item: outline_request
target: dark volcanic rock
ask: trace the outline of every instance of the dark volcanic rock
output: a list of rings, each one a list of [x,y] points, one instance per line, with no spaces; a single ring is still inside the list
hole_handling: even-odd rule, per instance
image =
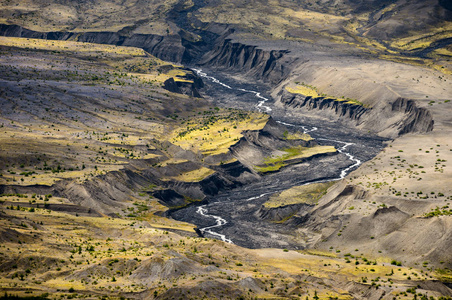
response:
[[[410,100],[403,98],[398,98],[392,105],[392,110],[396,112],[401,112],[405,114],[406,118],[400,123],[399,127],[399,134],[403,134],[413,132],[428,132],[433,130],[434,122],[431,113],[426,109],[417,107],[414,100]]]
[[[352,104],[345,101],[337,101],[334,99],[323,97],[316,97],[304,96],[300,94],[292,94],[284,90],[281,96],[281,102],[285,105],[292,108],[296,109],[319,110],[331,110],[332,112],[340,117],[345,117],[355,121],[359,121],[363,115],[367,113],[368,109],[360,105]]]
[[[403,98],[398,98],[394,102],[373,108],[367,108],[360,105],[323,97],[316,97],[304,96],[300,94],[293,94],[283,90],[280,94],[279,102],[287,109],[290,109],[292,113],[303,114],[305,111],[314,116],[316,115],[322,118],[333,119],[342,123],[349,124],[365,131],[374,132],[386,137],[394,137],[408,133],[425,133],[433,130],[434,121],[431,114],[427,109],[418,107],[415,101]]]
[[[242,72],[256,79],[273,84],[276,84],[285,78],[290,73],[289,63],[282,64],[282,59],[288,50],[264,50],[256,46],[245,45],[240,43],[235,43],[228,39],[222,43],[217,45],[217,47],[205,55],[199,64],[229,71]]]
[[[263,206],[256,212],[259,218],[269,221],[277,222],[287,220],[293,216],[302,209],[309,209],[312,205],[302,204],[292,204],[294,205],[289,205],[272,208],[270,208]]]
[[[194,75],[187,75],[185,76],[176,76],[182,79],[182,81],[176,81],[172,78],[167,79],[164,83],[163,87],[167,90],[171,92],[188,95],[189,96],[200,98],[201,96],[198,90],[199,87],[202,87],[202,80]]]
[[[186,204],[185,198],[181,195],[175,191],[171,189],[164,189],[166,190],[161,190],[153,192],[152,195],[156,198],[160,200],[162,204],[169,207],[173,207],[182,206]]]

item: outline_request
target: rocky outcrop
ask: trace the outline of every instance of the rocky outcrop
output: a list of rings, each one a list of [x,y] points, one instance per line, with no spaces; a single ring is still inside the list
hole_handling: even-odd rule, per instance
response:
[[[265,220],[273,222],[277,222],[286,221],[297,214],[301,210],[308,210],[312,206],[305,204],[294,204],[292,205],[288,205],[276,207],[269,207],[261,206],[259,210],[256,213],[259,218]]]
[[[18,25],[14,25],[0,24],[0,36],[19,37],[31,38],[42,39],[61,39],[65,40],[72,36],[72,33],[54,32],[39,32],[27,29]]]
[[[392,110],[395,112],[399,112],[405,114],[405,118],[403,120],[399,125],[399,134],[403,134],[413,132],[419,132],[423,133],[428,132],[433,130],[434,123],[433,118],[430,112],[426,109],[417,107],[415,101],[403,98],[398,98],[392,105]]]
[[[284,135],[287,129],[286,127],[278,123],[272,118],[270,117],[266,125],[261,130],[249,131],[243,133],[245,140],[258,146],[263,148],[272,149],[270,150],[280,149],[286,147],[295,146],[312,147],[318,144],[313,140],[292,139],[286,139]]]
[[[151,178],[147,178],[135,172],[125,169],[121,171],[115,171],[95,177],[91,180],[82,183],[78,183],[74,181],[62,180],[57,182],[51,186],[40,185],[26,186],[0,186],[0,192],[9,194],[12,193],[19,193],[23,194],[27,193],[48,194],[58,197],[66,198],[79,207],[73,206],[69,207],[76,212],[84,213],[86,209],[106,214],[114,217],[119,209],[127,207],[126,201],[129,199],[132,191],[149,184]],[[69,208],[65,206],[57,206],[53,205],[54,210],[63,210]]]
[[[288,50],[264,50],[256,46],[247,45],[231,41],[230,39],[226,39],[215,48],[204,56],[199,65],[205,65],[219,69],[235,72],[240,72],[249,76],[267,83],[276,84],[288,76],[290,70],[288,62],[282,63],[282,59]]]
[[[223,170],[228,175],[236,178],[241,176],[245,173],[252,173],[250,170],[238,161],[233,161],[235,162],[220,165],[219,168]]]
[[[361,105],[351,103],[325,97],[312,97],[299,94],[293,94],[283,90],[279,95],[278,104],[286,109],[290,109],[291,113],[298,113],[302,114],[308,110],[310,116],[316,116],[325,119],[337,121],[350,124],[367,132],[372,132],[388,138],[394,138],[401,135],[409,133],[425,133],[433,130],[434,121],[431,114],[427,109],[418,107],[415,101],[403,98],[399,98],[391,103],[385,104],[372,108],[367,108]]]
[[[183,206],[187,204],[185,197],[175,191],[171,189],[167,189],[163,190],[159,190],[152,193],[152,194],[155,198],[159,199],[162,204],[168,207],[179,207]]]
[[[187,73],[187,74],[182,76],[180,75],[176,76],[176,81],[174,78],[170,78],[165,81],[163,87],[167,90],[175,93],[184,94],[192,97],[201,98],[201,96],[198,89],[203,87],[203,83],[201,79],[197,76],[191,73]]]
[[[34,208],[41,208],[53,211],[62,212],[78,216],[101,217],[103,215],[93,209],[77,205],[60,203],[46,203],[42,204],[38,203],[22,202],[5,202],[4,205],[17,205],[21,207]]]
[[[203,199],[207,196],[215,195],[221,190],[227,188],[232,188],[239,184],[238,182],[231,181],[227,179],[219,173],[215,173],[211,175],[198,182],[188,182],[178,181],[172,180],[167,182],[165,185],[170,188],[185,196],[187,196],[193,199]]]
[[[270,118],[262,130],[247,131],[242,133],[243,137],[234,145],[230,149],[231,153],[244,165],[249,169],[254,169],[254,166],[263,163],[266,157],[269,157],[277,152],[281,153],[280,149],[289,148],[298,146],[307,147],[311,147],[318,144],[313,140],[294,139],[294,140],[284,138],[284,133],[287,129]]]
[[[369,110],[362,106],[350,103],[347,103],[347,101],[339,101],[331,98],[323,97],[316,97],[306,96],[299,94],[293,94],[288,92],[284,90],[281,95],[280,101],[284,106],[296,109],[319,110],[329,110],[339,117],[344,117],[358,122],[361,118]]]
[[[153,180],[128,169],[110,172],[104,175],[97,176],[90,180],[80,184],[72,181],[60,181],[55,184],[53,194],[57,196],[66,198],[75,204],[94,209],[111,216],[115,216],[118,210],[127,207],[126,201],[130,199],[131,191],[137,190],[147,185]]]

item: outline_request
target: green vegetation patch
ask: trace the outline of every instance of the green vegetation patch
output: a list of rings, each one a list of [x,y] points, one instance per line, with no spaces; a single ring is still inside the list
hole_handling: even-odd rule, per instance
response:
[[[445,282],[452,283],[452,270],[445,268],[447,269],[436,269],[436,274],[439,280],[443,282]]]
[[[452,209],[449,209],[449,206],[448,205],[441,207],[437,207],[430,212],[424,214],[424,217],[429,218],[433,217],[438,216],[452,215]]]
[[[247,112],[239,110],[229,109],[221,109],[216,107],[212,110],[206,110],[201,112],[182,123],[183,125],[174,131],[171,137],[173,143],[184,149],[202,153],[205,156],[222,154],[228,152],[230,147],[238,142],[243,137],[242,132],[252,130],[260,130],[265,126],[268,120],[268,115],[262,113],[252,112]]]
[[[278,156],[267,157],[264,161],[264,165],[256,166],[255,170],[261,173],[264,173],[276,171],[294,162],[294,160],[306,158],[319,154],[333,153],[337,151],[333,146],[323,146],[305,147],[300,146],[296,147],[283,149],[285,154]]]
[[[326,183],[317,183],[300,186],[296,186],[282,192],[278,194],[272,196],[268,201],[264,203],[264,207],[271,208],[295,204],[300,204],[300,203],[312,205],[316,204],[321,197],[325,195],[329,187],[331,187],[335,182],[328,182]]]
[[[289,93],[296,94],[300,94],[305,96],[309,96],[313,98],[323,97],[336,101],[340,102],[344,102],[348,104],[358,105],[361,106],[365,106],[363,103],[355,99],[349,98],[344,96],[338,97],[328,95],[324,93],[319,92],[318,88],[314,86],[303,83],[295,82],[295,85],[290,85],[285,88]]]
[[[314,140],[309,134],[297,132],[295,133],[290,133],[286,130],[283,135],[286,140],[300,140],[309,141]]]
[[[173,179],[177,181],[190,182],[197,182],[201,181],[211,175],[215,173],[215,171],[211,169],[203,167],[199,168],[201,169],[198,169],[184,173],[180,175],[175,177],[170,177]]]

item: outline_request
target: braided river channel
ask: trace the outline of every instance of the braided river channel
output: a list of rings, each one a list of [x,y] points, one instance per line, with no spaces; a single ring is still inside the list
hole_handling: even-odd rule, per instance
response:
[[[266,175],[259,181],[230,190],[222,191],[217,195],[206,199],[205,204],[198,206],[190,206],[170,213],[170,217],[196,225],[202,235],[206,237],[218,239],[249,248],[268,248],[273,247],[280,248],[303,249],[303,244],[296,241],[293,234],[294,227],[261,219],[258,212],[264,202],[268,200],[271,195],[293,187],[307,184],[340,180],[364,162],[372,158],[383,148],[385,139],[375,136],[363,134],[352,128],[341,126],[333,122],[327,122],[307,116],[300,117],[289,114],[284,110],[275,106],[271,97],[266,95],[266,87],[255,84],[244,83],[229,77],[225,77],[207,70],[193,69],[203,80],[205,84],[203,92],[214,100],[214,105],[249,110],[255,110],[267,113],[277,122],[285,126],[292,131],[297,131],[310,134],[321,145],[330,145],[335,146],[339,154],[327,159],[314,159],[306,163],[290,166],[277,173]]]

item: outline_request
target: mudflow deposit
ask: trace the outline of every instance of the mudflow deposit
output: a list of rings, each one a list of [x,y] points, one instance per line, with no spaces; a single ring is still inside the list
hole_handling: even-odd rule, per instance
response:
[[[452,2],[448,0],[260,0],[248,1],[226,0],[89,0],[3,0],[0,7],[0,298],[11,299],[452,299]]]

